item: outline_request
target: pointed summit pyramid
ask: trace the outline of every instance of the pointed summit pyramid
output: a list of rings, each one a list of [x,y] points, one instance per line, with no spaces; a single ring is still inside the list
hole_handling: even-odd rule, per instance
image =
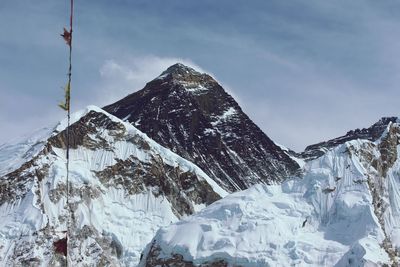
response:
[[[158,77],[150,82],[142,89],[103,109],[118,117],[133,124],[157,142],[198,165],[225,189],[232,192],[238,190],[247,188],[253,184],[262,182],[268,184],[278,182],[295,173],[300,166],[278,146],[251,121],[238,104],[222,87],[218,82],[209,75],[195,70],[179,63],[170,67]]]
[[[159,76],[167,75],[172,74],[170,75],[180,76],[199,75],[201,75],[201,73],[192,68],[181,63],[177,63],[173,65],[172,65]]]

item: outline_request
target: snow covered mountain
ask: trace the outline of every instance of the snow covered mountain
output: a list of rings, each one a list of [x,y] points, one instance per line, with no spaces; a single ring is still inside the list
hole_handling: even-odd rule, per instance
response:
[[[66,121],[62,122],[53,129],[46,129],[27,139],[0,146],[0,258],[1,266],[65,266],[65,260],[67,241],[64,236],[68,225],[68,256],[73,266],[137,266],[142,251],[159,227],[167,225],[195,212],[228,194],[197,166],[159,145],[130,124],[126,123],[96,107],[92,106],[86,110],[77,113],[73,116],[70,131],[72,146],[70,153],[69,205],[66,198]]]
[[[291,157],[264,134],[258,126],[254,124],[242,110],[235,100],[210,76],[178,63],[170,67],[154,80],[148,83],[143,89],[132,94],[119,101],[104,108],[108,112],[124,120],[130,122],[158,143],[168,148],[199,166],[224,189],[231,192],[247,188],[252,185],[261,182],[269,184],[279,182],[298,171],[300,167]]]
[[[351,266],[400,266],[400,119],[382,119],[378,124],[380,135],[376,132],[364,130],[349,132],[354,136],[325,150],[320,157],[308,160],[303,167],[304,176],[288,180],[279,185],[257,185],[244,191],[232,194],[214,203],[198,213],[159,230],[151,243],[147,247],[140,266],[204,266],[334,266],[338,267]]]
[[[142,89],[105,108],[114,115],[94,106],[74,114],[69,131],[71,140],[69,190],[67,195],[66,170],[66,120],[51,128],[41,130],[28,137],[0,146],[0,266],[65,266],[66,256],[74,266],[139,266],[185,267],[332,266],[400,266],[400,119],[393,117],[383,118],[369,128],[350,131],[344,136],[310,146],[302,153],[298,154],[274,143],[252,122],[235,101],[213,78],[180,64],[172,66]]]

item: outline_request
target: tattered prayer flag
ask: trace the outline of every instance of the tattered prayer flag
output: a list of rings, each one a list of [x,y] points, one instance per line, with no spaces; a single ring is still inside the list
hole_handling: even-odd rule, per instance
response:
[[[59,106],[61,108],[65,110],[65,111],[69,111],[70,105],[70,83],[68,82],[64,89],[65,91],[65,98],[64,102],[60,103]]]
[[[68,46],[71,46],[71,39],[72,35],[71,32],[69,32],[65,27],[64,30],[63,34],[61,34],[61,35],[65,41]]]

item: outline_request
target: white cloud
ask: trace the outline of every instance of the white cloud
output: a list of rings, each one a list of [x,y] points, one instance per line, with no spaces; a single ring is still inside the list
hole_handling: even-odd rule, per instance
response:
[[[97,105],[104,105],[109,104],[122,98],[129,94],[142,89],[146,83],[154,79],[170,66],[178,62],[191,67],[201,72],[206,72],[199,66],[194,63],[189,59],[176,58],[170,57],[160,57],[152,55],[146,56],[125,59],[124,61],[112,59],[106,60],[99,70],[101,79],[100,84],[100,90],[97,90],[99,93],[95,100]]]
[[[100,73],[102,77],[107,78],[123,78],[127,81],[132,82],[139,82],[148,81],[154,78],[170,66],[174,64],[179,62],[191,67],[201,72],[205,72],[202,68],[195,64],[189,59],[175,58],[164,57],[150,56],[144,56],[146,57],[133,58],[126,62],[122,63],[112,59],[106,61],[100,69]]]

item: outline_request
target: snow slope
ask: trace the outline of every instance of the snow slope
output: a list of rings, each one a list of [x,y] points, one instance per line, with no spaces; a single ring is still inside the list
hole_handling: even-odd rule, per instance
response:
[[[42,150],[46,139],[51,133],[55,129],[44,128],[38,130],[34,132],[28,136],[21,137],[4,144],[0,145],[0,177],[20,167],[24,163],[32,159],[38,152]]]
[[[64,266],[66,257],[62,253],[56,253],[56,244],[65,237],[65,232],[69,227],[68,253],[69,263],[75,266],[136,266],[142,251],[159,227],[167,225],[202,208],[227,194],[198,167],[159,145],[128,123],[124,122],[96,107],[92,106],[73,115],[70,130],[72,147],[70,154],[69,204],[66,203],[66,164],[65,135],[66,121],[61,122],[54,130],[20,143],[0,147],[0,158],[5,175],[0,178],[0,262],[5,266],[27,265],[40,266]],[[6,154],[14,156],[7,159]],[[71,210],[71,217],[66,211]]]
[[[399,151],[400,128],[398,123],[390,123],[381,138],[375,142],[364,140],[352,140],[340,145],[325,153],[322,157],[306,162],[303,168],[304,177],[289,180],[280,185],[257,185],[247,190],[230,195],[214,203],[198,213],[159,230],[147,248],[140,266],[200,266],[280,266],[380,266],[384,264],[398,266],[400,211],[400,168]]]

